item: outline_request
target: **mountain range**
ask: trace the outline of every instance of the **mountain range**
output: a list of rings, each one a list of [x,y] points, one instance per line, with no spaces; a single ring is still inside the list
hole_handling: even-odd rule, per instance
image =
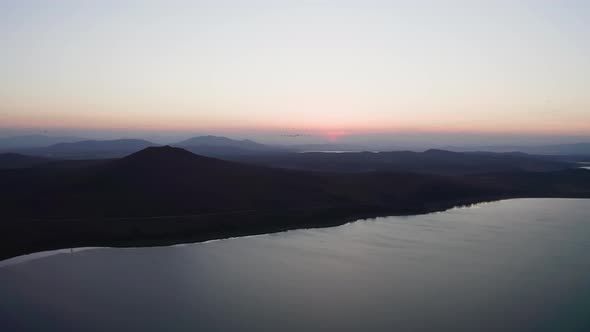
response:
[[[145,140],[135,139],[119,139],[115,140],[86,140],[74,142],[63,143],[59,143],[45,147],[41,147],[17,150],[17,152],[28,155],[40,156],[58,159],[89,159],[116,158],[125,156],[151,146],[157,146],[157,144]]]
[[[8,152],[68,159],[120,157],[140,150],[146,147],[160,145],[149,141],[139,139],[89,140],[73,137],[56,137],[39,135],[0,138],[0,153]],[[358,152],[371,149],[333,143],[329,144],[282,145],[271,145],[263,144],[249,140],[238,140],[220,136],[207,135],[190,138],[170,145],[183,148],[195,153],[217,157],[250,156],[254,155],[291,152],[336,151],[349,152]],[[519,152],[555,160],[578,160],[582,158],[590,159],[590,143],[575,143],[571,144],[562,144],[531,146],[499,146],[465,147],[449,146],[442,149],[457,152],[476,152],[512,153]],[[74,143],[72,145],[59,143]]]
[[[47,157],[57,159],[90,159],[119,158],[139,151],[145,148],[160,145],[149,141],[138,139],[117,139],[115,140],[84,140],[72,142],[61,142],[47,146],[31,147],[17,147],[1,149],[2,146],[0,141],[0,151],[27,155]],[[181,147],[192,152],[212,156],[229,156],[246,155],[278,151],[286,151],[286,149],[258,143],[250,140],[236,140],[224,137],[216,136],[198,136],[176,143],[171,146]]]
[[[236,140],[225,137],[215,136],[207,135],[209,136],[204,136],[194,137],[171,145],[174,146],[179,147],[198,154],[217,157],[251,155],[256,154],[282,151],[286,151],[286,148],[277,147],[258,143],[251,140]]]

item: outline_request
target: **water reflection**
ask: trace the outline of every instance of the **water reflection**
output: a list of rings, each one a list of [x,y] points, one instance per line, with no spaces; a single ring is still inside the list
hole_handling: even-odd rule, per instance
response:
[[[590,326],[590,263],[586,256],[590,246],[590,200],[510,200],[422,216],[380,218],[356,222],[333,228],[291,231],[283,233],[181,246],[131,249],[97,249],[57,255],[0,267],[0,330],[60,331],[67,330],[102,331],[108,330],[241,331],[327,331],[557,331],[588,331]]]

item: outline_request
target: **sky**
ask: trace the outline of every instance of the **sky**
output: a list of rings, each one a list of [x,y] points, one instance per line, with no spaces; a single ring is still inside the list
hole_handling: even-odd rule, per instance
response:
[[[312,135],[335,141],[354,136],[405,135],[437,137],[509,137],[590,137],[590,1],[368,1],[259,1],[253,0],[173,1],[62,1],[0,0],[0,127],[13,131],[23,130],[120,133],[140,132],[163,133],[227,133],[248,136],[258,133],[292,139]]]

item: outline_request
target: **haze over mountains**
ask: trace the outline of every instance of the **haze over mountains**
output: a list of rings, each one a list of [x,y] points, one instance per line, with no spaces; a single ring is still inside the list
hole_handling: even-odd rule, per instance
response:
[[[34,147],[16,147],[9,144],[4,146],[0,140],[0,151],[18,153],[29,155],[41,156],[65,159],[92,159],[122,157],[141,150],[147,147],[155,146],[159,146],[160,144],[141,139],[118,139],[114,140],[81,140],[70,142],[61,142],[45,146],[44,144]],[[235,140],[224,137],[214,136],[198,136],[172,144],[170,145],[181,147],[196,153],[219,155],[226,155],[247,154],[270,151],[276,151],[283,150],[283,148],[261,144],[250,140]],[[18,141],[17,137],[8,141]]]
[[[537,144],[527,143],[527,145],[483,145],[477,146],[472,143],[468,146],[436,144],[432,143],[428,144],[420,143],[424,148],[417,148],[408,137],[398,141],[394,138],[390,139],[390,144],[379,143],[374,146],[370,142],[364,143],[337,142],[325,143],[315,142],[283,144],[276,143],[271,145],[259,143],[248,139],[232,139],[222,136],[204,135],[176,141],[165,141],[169,145],[192,149],[200,149],[206,152],[229,154],[259,152],[272,150],[293,151],[347,151],[351,152],[368,151],[423,151],[429,149],[439,149],[460,152],[519,152],[542,155],[590,155],[590,143]],[[0,152],[18,152],[24,149],[46,147],[60,143],[71,143],[84,141],[111,142],[114,146],[119,139],[109,139],[93,140],[69,136],[27,135],[23,136],[0,137]],[[153,146],[162,145],[162,138],[155,141],[148,139],[136,138],[136,140],[149,141]]]
[[[67,136],[59,136],[37,135],[23,135],[19,136],[1,137],[0,140],[0,150],[32,148],[49,146],[54,144],[75,142],[79,141],[84,140],[83,138]]]
[[[282,148],[278,146],[271,146],[255,142],[251,140],[236,140],[224,137],[208,135],[191,138],[171,145],[183,148],[194,153],[212,156],[218,156],[247,155],[268,152],[275,152],[283,150],[287,151],[287,148]]]
[[[156,146],[156,144],[148,141],[136,139],[120,139],[116,140],[107,140],[103,141],[93,140],[88,140],[66,143],[60,143],[45,147],[25,149],[20,151],[25,154],[64,159],[93,159],[121,157],[138,151],[147,147]]]

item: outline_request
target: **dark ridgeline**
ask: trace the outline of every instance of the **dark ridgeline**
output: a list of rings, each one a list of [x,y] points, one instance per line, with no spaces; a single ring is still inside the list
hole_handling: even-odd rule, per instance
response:
[[[329,172],[362,172],[385,171],[408,172],[450,175],[519,171],[541,172],[562,170],[573,167],[569,162],[548,160],[524,154],[472,153],[459,153],[433,149],[422,152],[403,151],[381,152],[333,153],[312,152],[304,153],[261,154],[254,156],[246,156],[233,158],[238,161],[272,167]]]
[[[221,237],[269,232],[302,227],[316,227],[341,224],[356,218],[390,214],[412,214],[440,210],[459,205],[510,197],[590,197],[590,171],[570,169],[552,172],[525,172],[521,171],[451,176],[385,171],[357,173],[333,173],[298,171],[242,164],[196,155],[183,149],[165,146],[148,148],[121,159],[87,162],[75,161],[51,163],[25,169],[0,170],[0,198],[3,216],[0,226],[0,257],[8,257],[32,251],[76,246],[123,245],[149,245],[195,241]],[[422,155],[447,155],[441,151],[430,151]]]

